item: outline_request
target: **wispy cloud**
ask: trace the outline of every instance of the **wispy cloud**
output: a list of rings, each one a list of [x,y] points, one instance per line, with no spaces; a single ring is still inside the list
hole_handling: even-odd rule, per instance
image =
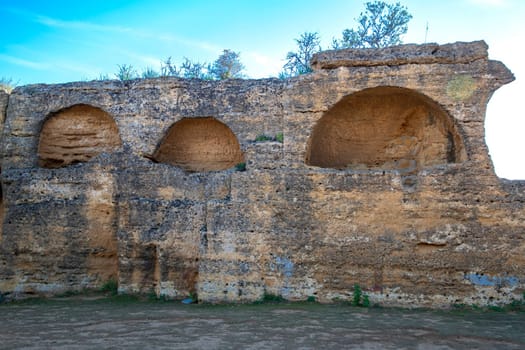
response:
[[[23,58],[4,54],[0,54],[0,61],[25,68],[26,69],[40,71],[67,71],[77,73],[88,76],[100,70],[98,67],[94,67],[89,65],[81,64],[77,62],[66,60],[58,60],[49,58],[37,62],[37,61],[30,60]]]
[[[466,0],[470,3],[477,6],[483,6],[488,7],[486,6],[495,7],[500,7],[507,6],[508,4],[508,0]]]
[[[107,32],[113,32],[124,33],[133,31],[133,29],[129,27],[116,25],[111,25],[99,24],[87,21],[78,21],[64,20],[43,15],[15,8],[7,8],[6,10],[11,13],[22,17],[31,22],[43,25],[52,28],[59,28],[73,30],[98,31]]]
[[[4,54],[0,54],[0,60],[12,64],[28,68],[39,70],[45,70],[50,68],[50,65],[46,63],[41,62],[37,62],[9,55]]]
[[[162,32],[162,33],[120,25],[113,25],[96,23],[88,21],[80,21],[64,20],[11,8],[7,11],[24,17],[33,23],[37,23],[52,28],[57,28],[71,30],[76,30],[90,32],[101,32],[111,34],[127,34],[136,38],[159,40],[166,43],[174,43],[189,47],[197,48],[206,51],[215,53],[220,52],[223,48],[217,45],[205,41],[192,39],[183,37],[173,34]]]
[[[84,21],[70,21],[62,20],[40,15],[35,15],[34,21],[49,27],[69,29],[71,30],[76,29],[76,30],[95,31],[110,32],[125,33],[129,33],[133,32],[133,29],[125,26],[105,25]]]

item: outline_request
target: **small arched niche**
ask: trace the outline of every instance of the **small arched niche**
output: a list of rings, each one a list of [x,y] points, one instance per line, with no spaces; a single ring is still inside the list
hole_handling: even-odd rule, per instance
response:
[[[78,104],[51,114],[45,122],[42,128],[38,147],[39,165],[46,168],[56,168],[87,161],[101,153],[116,151],[122,144],[116,123],[108,113],[99,108],[84,104]]]
[[[466,153],[460,136],[456,129],[451,117],[436,103],[424,95],[410,89],[394,87],[378,87],[364,90],[344,97],[322,116],[314,128],[307,147],[306,164],[326,168],[366,170],[414,170],[442,164],[461,162],[466,159]]]
[[[211,117],[201,117],[199,118],[185,118],[173,124],[164,138],[154,155],[156,161],[181,167],[188,171],[216,171],[228,169],[244,161],[238,140],[234,134],[228,126]]]

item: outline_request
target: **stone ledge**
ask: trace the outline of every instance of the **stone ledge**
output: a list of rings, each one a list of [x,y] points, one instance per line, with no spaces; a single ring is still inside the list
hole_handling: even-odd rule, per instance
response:
[[[441,45],[434,43],[420,45],[414,44],[409,44],[389,47],[385,48],[349,49],[324,51],[313,55],[312,59],[310,63],[314,70],[329,69],[333,69],[339,67],[364,67],[388,65],[423,64],[428,64],[439,63],[444,64],[467,63],[482,59],[488,59],[488,45],[483,41],[476,41],[474,42],[459,42]]]

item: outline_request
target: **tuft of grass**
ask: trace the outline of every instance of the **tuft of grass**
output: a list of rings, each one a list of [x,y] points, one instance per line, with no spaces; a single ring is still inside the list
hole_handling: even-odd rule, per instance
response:
[[[267,293],[265,292],[262,297],[262,298],[254,302],[254,304],[276,303],[279,303],[286,302],[286,299],[284,298],[280,295],[276,295],[269,293]]]
[[[257,142],[272,141],[273,139],[272,137],[264,134],[261,134],[259,135],[255,138],[256,143]]]
[[[12,78],[2,77],[0,79],[0,90],[3,90],[8,93],[12,93],[11,92],[18,84],[18,82],[15,82]]]
[[[474,304],[469,305],[458,303],[451,305],[452,309],[456,310],[460,312],[468,312],[472,311],[477,312],[525,312],[525,298],[520,300],[513,299],[510,303],[498,305],[486,305],[482,306]]]
[[[274,303],[283,302],[287,300],[285,299],[280,295],[266,294],[266,292],[263,296],[263,301],[266,302],[272,302]]]
[[[494,305],[490,305],[489,307],[488,305],[488,310],[497,312],[501,312],[505,311],[505,307],[503,306]]]
[[[117,295],[118,293],[118,282],[114,279],[110,279],[105,282],[104,282],[100,288],[100,291],[104,293],[108,293],[112,295]]]
[[[317,300],[315,296],[311,295],[307,297],[306,301],[310,303],[315,303]]]
[[[357,284],[354,284],[353,298],[352,305],[355,306],[360,306],[361,303],[362,293],[361,287]]]
[[[352,305],[358,307],[370,307],[370,301],[368,295],[364,294],[359,284],[354,284],[354,290],[353,294]]]
[[[505,309],[508,311],[525,311],[525,301],[513,300],[512,302],[505,306]]]
[[[152,292],[147,293],[145,296],[146,300],[151,302],[156,301],[160,301],[161,299],[161,297],[156,295],[156,293],[152,291]]]
[[[255,138],[255,142],[275,141],[278,142],[283,143],[284,141],[284,136],[282,132],[280,133],[278,133],[274,136],[273,137],[265,134],[260,134]]]
[[[146,79],[151,78],[158,78],[160,75],[160,73],[156,71],[152,68],[150,67],[148,67],[142,71],[141,76],[141,77]]]
[[[245,162],[241,162],[237,164],[236,163],[235,168],[236,170],[241,172],[246,171],[246,164]]]
[[[363,294],[362,302],[362,306],[365,307],[370,307],[370,303],[369,296],[365,294],[364,296]]]
[[[115,77],[121,81],[125,81],[134,79],[138,78],[138,74],[134,67],[131,65],[121,64],[123,65],[118,65],[118,70],[116,74],[115,72]]]

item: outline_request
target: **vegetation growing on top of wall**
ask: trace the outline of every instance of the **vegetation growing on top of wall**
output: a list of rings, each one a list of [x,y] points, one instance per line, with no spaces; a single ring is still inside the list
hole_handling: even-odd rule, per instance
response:
[[[245,67],[240,60],[240,53],[226,48],[220,56],[212,63],[200,62],[194,62],[187,58],[184,59],[180,66],[173,62],[171,56],[161,62],[160,72],[151,67],[147,67],[140,72],[134,67],[128,64],[117,65],[118,69],[115,75],[116,79],[123,81],[141,78],[149,78],[166,77],[170,76],[191,79],[216,80],[222,80],[236,78],[245,78],[243,71]],[[98,80],[107,80],[111,78],[109,75],[101,75]]]
[[[9,93],[16,87],[18,83],[13,80],[12,78],[2,77],[0,79],[0,90],[4,90],[5,92]]]
[[[350,29],[344,29],[342,32],[342,39],[332,39],[332,49],[357,48],[379,48],[402,44],[401,36],[407,33],[408,27],[408,22],[412,19],[412,15],[408,11],[407,7],[403,6],[399,3],[392,4],[381,1],[365,2],[365,11],[360,13],[359,17],[355,19],[358,27]],[[313,55],[318,52],[322,51],[320,34],[317,32],[304,32],[295,41],[297,45],[296,51],[287,52],[286,61],[279,75],[281,79],[308,73],[313,72],[310,63]]]
[[[260,134],[256,136],[255,141],[256,142],[275,141],[281,143],[285,142],[284,141],[284,134],[282,133],[278,133],[274,135],[276,136],[271,136],[264,134]]]
[[[399,3],[388,3],[384,1],[374,1],[364,3],[365,10],[355,19],[357,27],[349,29],[343,29],[341,39],[332,38],[331,49],[356,48],[378,48],[401,44],[401,36],[407,32],[408,24],[412,17],[407,8]],[[245,78],[244,67],[240,59],[240,52],[236,52],[230,49],[225,49],[213,63],[193,61],[185,57],[179,66],[169,57],[162,62],[159,72],[150,66],[139,72],[134,66],[127,64],[120,64],[114,76],[116,78],[122,81],[141,78],[152,78],[172,76],[190,79],[221,80],[235,78]],[[296,46],[296,51],[289,51],[286,56],[286,62],[277,77],[283,79],[312,72],[310,62],[314,54],[323,50],[320,33],[305,31],[295,40]],[[99,75],[99,80],[109,80],[113,77],[106,74]]]

